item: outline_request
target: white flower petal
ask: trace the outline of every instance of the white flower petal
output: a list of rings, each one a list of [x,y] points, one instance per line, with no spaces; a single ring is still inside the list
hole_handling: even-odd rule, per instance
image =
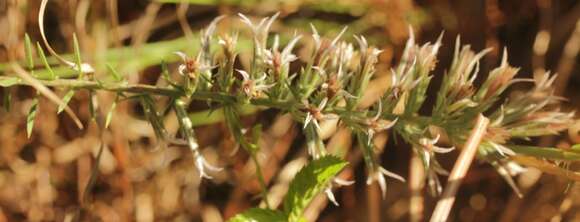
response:
[[[391,172],[387,170],[382,167],[379,167],[379,169],[380,173],[389,177],[393,178],[402,182],[403,182],[407,181],[401,176],[397,174]]]
[[[306,116],[304,123],[303,129],[305,129],[311,121],[312,121],[313,117],[310,113],[307,113]]]
[[[246,81],[250,80],[250,76],[249,75],[246,71],[238,69],[235,70],[242,75],[244,81]]]
[[[325,193],[327,197],[335,206],[339,206],[338,202],[337,202],[333,193],[332,192],[331,186],[330,186],[325,189]]]
[[[353,180],[345,180],[335,177],[333,181],[335,183],[339,185],[340,186],[349,186],[354,184],[356,182]]]

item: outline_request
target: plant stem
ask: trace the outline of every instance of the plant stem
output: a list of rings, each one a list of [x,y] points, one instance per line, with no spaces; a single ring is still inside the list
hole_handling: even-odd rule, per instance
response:
[[[531,157],[521,156],[514,156],[510,158],[520,164],[531,167],[536,168],[543,172],[554,175],[569,179],[575,181],[580,181],[580,173],[564,169],[546,161]]]
[[[569,161],[576,161],[580,159],[580,153],[565,151],[567,150],[561,149],[548,147],[528,146],[515,145],[511,145],[507,147],[511,149],[515,152],[524,155],[533,156],[539,158],[544,158],[560,160]]]
[[[409,186],[411,194],[409,204],[409,208],[410,220],[408,221],[414,222],[418,222],[423,220],[424,208],[424,200],[423,193],[425,177],[425,170],[421,160],[414,151],[410,162],[410,167]]]
[[[267,208],[271,209],[271,206],[268,200],[267,193],[268,195],[268,191],[264,176],[263,175],[259,162],[255,153],[256,152],[252,152],[250,156],[255,165],[256,169],[256,172],[260,185],[262,188],[261,194],[265,204]]]

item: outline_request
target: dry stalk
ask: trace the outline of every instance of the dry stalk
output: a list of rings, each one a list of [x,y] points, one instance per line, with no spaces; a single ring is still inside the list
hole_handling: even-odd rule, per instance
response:
[[[415,154],[412,155],[410,162],[409,186],[411,195],[409,205],[410,221],[414,222],[418,222],[423,220],[424,214],[424,209],[423,200],[424,202],[423,192],[425,184],[425,172],[424,167],[419,157]]]
[[[430,222],[437,222],[446,221],[454,203],[456,194],[460,185],[468,170],[474,158],[480,143],[484,136],[488,126],[489,120],[481,114],[477,118],[475,125],[470,134],[469,138],[455,164],[449,177],[447,185],[440,200],[438,201]]]

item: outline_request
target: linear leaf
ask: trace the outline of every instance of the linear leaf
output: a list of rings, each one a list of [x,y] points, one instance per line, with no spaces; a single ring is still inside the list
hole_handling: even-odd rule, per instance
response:
[[[81,77],[83,76],[82,65],[82,61],[81,57],[80,48],[78,40],[76,33],[74,34],[73,35],[73,45],[75,60],[79,73],[79,77]]]
[[[37,50],[40,58],[49,74],[49,79],[52,80],[56,79],[56,76],[51,67],[49,63],[39,42],[36,42]]]
[[[285,214],[279,211],[272,210],[268,209],[254,208],[250,208],[252,209],[247,210],[242,213],[238,214],[232,218],[227,221],[230,222],[282,222],[287,221],[286,218]]]
[[[16,77],[14,77],[0,76],[0,87],[8,87],[19,84],[20,83],[20,79]]]
[[[112,66],[113,65],[107,64],[106,63],[107,68],[113,77],[115,81],[121,81],[122,79],[122,78],[119,74]]]
[[[511,145],[507,146],[515,152],[519,154],[541,158],[557,160],[580,161],[580,154],[573,149],[567,150],[549,147],[526,146],[516,145]]]
[[[26,58],[27,66],[28,67],[30,72],[32,73],[34,66],[33,56],[32,45],[30,38],[28,34],[25,34],[25,54]]]
[[[117,103],[119,99],[119,96],[117,95],[110,108],[110,109],[107,114],[105,124],[105,128],[108,128],[112,119],[112,115],[115,110]]]
[[[28,113],[27,118],[27,134],[28,138],[30,138],[34,126],[34,122],[38,109],[38,98],[35,98],[32,103],[32,105]]]
[[[171,83],[172,81],[170,76],[169,71],[167,64],[163,59],[161,62],[161,67],[162,73],[161,71],[162,76],[166,81]]]
[[[96,92],[94,90],[90,90],[89,93],[89,112],[91,119],[92,120],[96,120],[97,116],[98,101],[96,96]]]
[[[6,112],[10,112],[11,108],[12,98],[12,94],[10,92],[9,88],[3,88],[3,106]]]
[[[295,221],[299,221],[304,210],[315,196],[322,191],[323,191],[333,177],[341,171],[348,163],[336,157],[328,155],[312,161],[298,172],[291,183],[287,194],[284,200],[284,210],[288,217],[288,221],[294,222]]]
[[[74,95],[75,91],[71,89],[65,95],[62,100],[64,102],[60,104],[57,110],[57,114],[59,114],[65,109],[67,105],[70,101]]]

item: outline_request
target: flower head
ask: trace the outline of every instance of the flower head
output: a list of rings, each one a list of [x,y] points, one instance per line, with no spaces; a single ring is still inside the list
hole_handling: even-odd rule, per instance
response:
[[[188,56],[184,53],[180,51],[174,53],[179,56],[182,60],[182,64],[179,65],[178,70],[179,73],[184,76],[188,76],[193,79],[197,78],[197,73],[204,72],[212,69],[214,67],[204,64],[202,64],[201,59],[201,54],[197,54],[199,55],[194,59]]]
[[[328,98],[324,98],[319,104],[318,106],[314,106],[310,105],[307,101],[303,101],[303,105],[307,108],[305,108],[306,114],[306,119],[305,117],[303,128],[305,128],[310,124],[314,124],[315,127],[318,132],[322,131],[321,130],[319,123],[319,121],[338,118],[337,117],[337,116],[333,114],[324,114],[323,111],[328,101]]]
[[[236,33],[232,35],[226,35],[222,37],[219,38],[218,43],[220,45],[223,47],[224,53],[225,54],[227,58],[233,58],[234,54],[235,56],[235,51],[238,39],[238,33]]]
[[[239,69],[235,71],[238,71],[242,76],[243,80],[242,78],[241,88],[245,95],[249,98],[259,97],[262,93],[264,91],[274,86],[276,84],[264,84],[266,78],[266,74],[263,74],[260,78],[256,79],[251,79],[250,75],[245,71],[243,70],[239,70]]]
[[[366,120],[368,139],[369,139],[368,143],[370,144],[372,139],[376,133],[389,129],[394,126],[397,122],[398,118],[394,120],[386,120],[381,118],[382,110],[382,102],[383,101],[379,100],[378,105],[378,109],[376,115],[372,118]]]
[[[279,37],[275,36],[273,45],[270,50],[264,50],[263,55],[264,53],[264,63],[271,67],[278,75],[283,67],[286,69],[290,63],[298,59],[298,57],[292,53],[293,48],[301,37],[300,35],[293,37],[293,38],[280,53],[278,49],[279,41]]]
[[[266,44],[267,37],[271,26],[276,19],[279,15],[280,13],[278,12],[272,16],[268,18],[268,17],[262,19],[259,23],[255,24],[247,17],[244,15],[240,13],[238,14],[242,22],[248,26],[251,29],[254,36],[254,40],[255,46],[259,49],[264,49]],[[257,53],[261,53],[260,50],[256,50]]]
[[[312,35],[315,45],[315,53],[320,56],[325,53],[331,50],[335,49],[335,47],[341,37],[346,31],[348,27],[346,26],[344,27],[334,39],[330,41],[326,41],[323,39],[321,37],[318,33],[318,32],[314,26],[314,25],[310,24],[311,28],[313,34]]]

